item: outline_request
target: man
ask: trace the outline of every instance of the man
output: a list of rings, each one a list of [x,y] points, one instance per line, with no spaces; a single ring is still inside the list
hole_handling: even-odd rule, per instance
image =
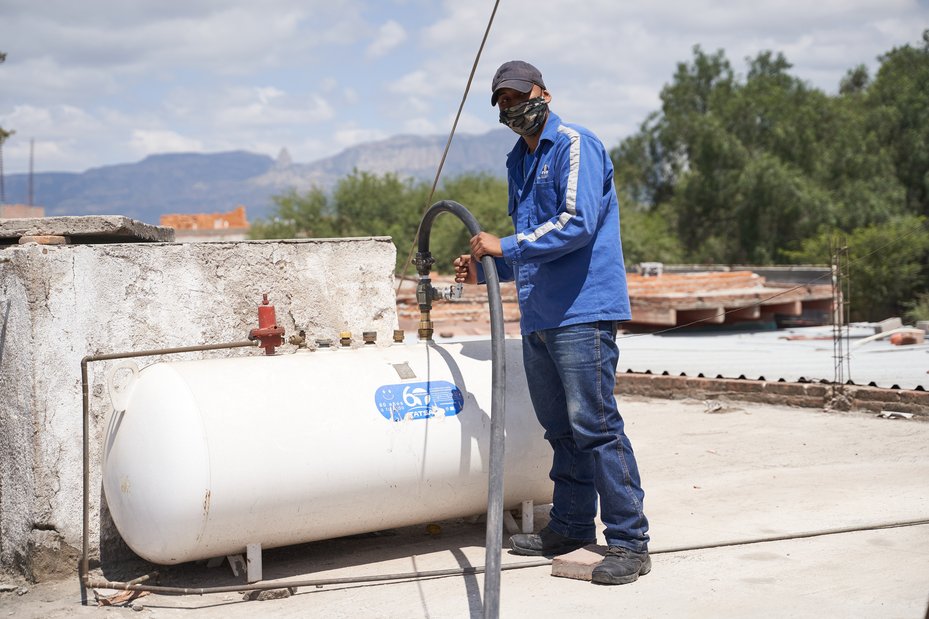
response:
[[[486,255],[494,257],[501,280],[516,281],[521,314],[524,364],[534,409],[554,452],[551,473],[554,489],[550,523],[537,534],[518,534],[509,540],[515,554],[552,556],[566,553],[594,542],[598,495],[608,551],[603,561],[593,569],[592,581],[601,584],[626,584],[649,572],[648,525],[643,510],[643,493],[636,461],[613,395],[617,361],[616,324],[631,318],[620,237],[618,203],[614,187],[612,162],[601,142],[587,129],[564,122],[547,108],[551,97],[537,68],[523,61],[504,62],[493,77],[491,104],[500,107],[500,121],[521,136],[507,158],[509,196],[508,207],[516,233],[502,238],[483,232],[470,239],[471,254],[455,259],[457,282],[478,283],[484,280],[479,260]]]

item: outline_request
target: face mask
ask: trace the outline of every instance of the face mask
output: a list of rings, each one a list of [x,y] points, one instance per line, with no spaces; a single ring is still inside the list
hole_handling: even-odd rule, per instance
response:
[[[500,123],[504,124],[521,136],[532,136],[539,132],[547,117],[548,106],[543,97],[539,96],[528,100],[524,102],[500,111]]]

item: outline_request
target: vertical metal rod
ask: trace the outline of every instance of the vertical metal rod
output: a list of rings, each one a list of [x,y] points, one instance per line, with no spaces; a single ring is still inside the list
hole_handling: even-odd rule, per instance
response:
[[[92,362],[193,352],[259,346],[260,340],[250,340],[228,343],[201,345],[130,352],[90,355],[84,357],[81,361],[83,457],[82,494],[83,503],[82,526],[82,554],[79,566],[79,576],[82,586],[86,586],[89,569],[89,559],[90,465],[90,441],[88,364]]]

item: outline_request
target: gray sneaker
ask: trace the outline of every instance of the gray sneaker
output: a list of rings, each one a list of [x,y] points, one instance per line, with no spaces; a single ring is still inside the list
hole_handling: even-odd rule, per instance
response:
[[[551,530],[546,526],[537,534],[521,534],[513,535],[510,539],[511,547],[515,554],[533,556],[554,556],[568,553],[592,543],[595,539],[585,540],[580,540],[563,536]]]
[[[610,585],[627,584],[635,581],[641,575],[647,574],[651,569],[651,562],[647,551],[643,553],[636,553],[626,548],[610,545],[603,560],[593,570],[591,579],[593,583]]]

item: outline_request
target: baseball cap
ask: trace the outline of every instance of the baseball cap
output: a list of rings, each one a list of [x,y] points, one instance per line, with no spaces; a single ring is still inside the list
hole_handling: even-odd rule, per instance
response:
[[[530,92],[534,83],[546,90],[540,71],[532,65],[526,62],[518,60],[512,60],[501,65],[494,76],[492,83],[492,90],[491,105],[495,107],[498,97],[497,92],[502,88],[510,88],[523,93]]]

